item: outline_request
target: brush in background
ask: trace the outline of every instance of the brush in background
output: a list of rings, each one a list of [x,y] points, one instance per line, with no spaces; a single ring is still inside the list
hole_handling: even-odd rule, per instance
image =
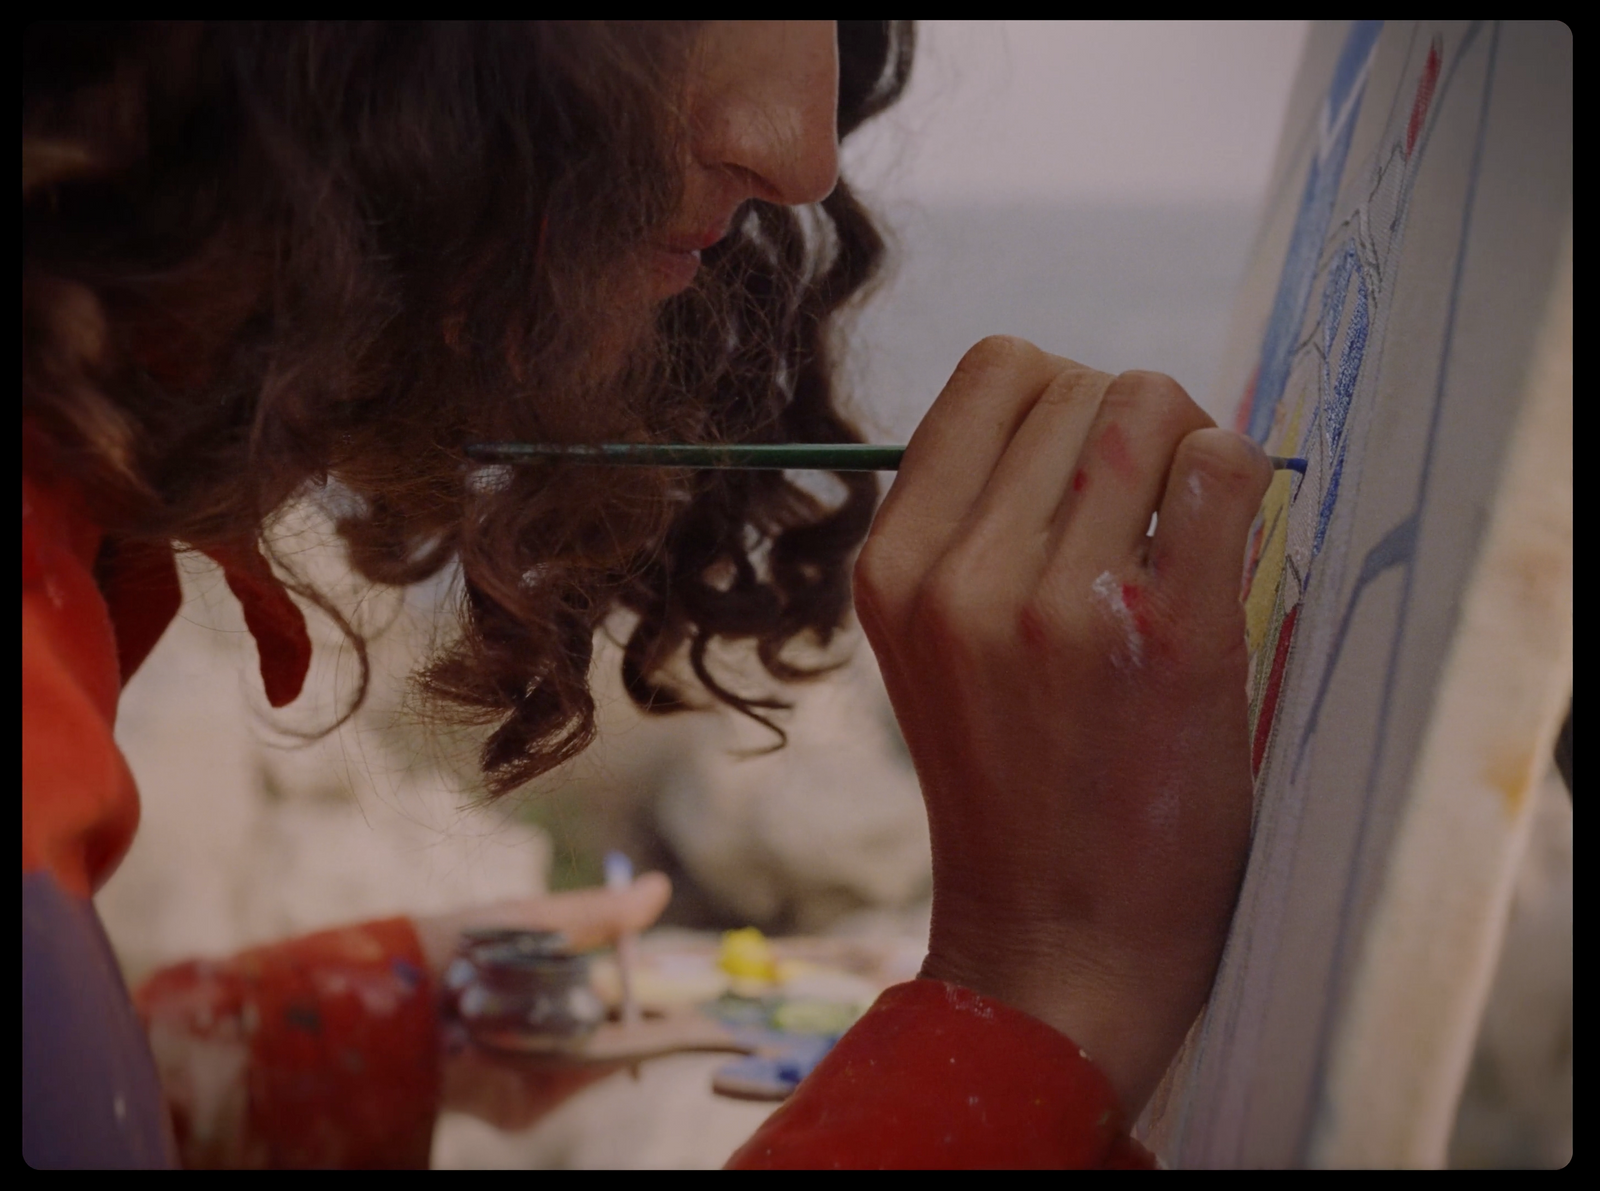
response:
[[[615,948],[622,991],[621,1023],[625,1027],[636,1025],[641,1017],[634,990],[633,976],[636,963],[637,940],[635,933],[627,932],[619,937]],[[619,851],[610,851],[604,858],[605,885],[608,889],[619,890],[628,888],[633,882],[633,867],[628,857]]]
[[[747,445],[631,444],[566,445],[517,443],[470,444],[465,450],[468,457],[478,463],[518,464],[547,460],[626,466],[667,466],[709,469],[760,470],[897,471],[907,448],[901,445],[859,444],[769,444]],[[1268,456],[1275,469],[1306,473],[1306,459]]]

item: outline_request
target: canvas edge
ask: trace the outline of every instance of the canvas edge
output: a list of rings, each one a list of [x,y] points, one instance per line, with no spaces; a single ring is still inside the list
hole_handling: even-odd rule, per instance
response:
[[[1573,558],[1572,226],[1569,219],[1489,528],[1464,599],[1458,626],[1346,1006],[1335,1026],[1332,1063],[1309,1149],[1310,1164],[1319,1167],[1442,1167],[1508,918],[1515,874],[1528,837],[1535,800],[1531,793],[1544,774],[1572,690]]]

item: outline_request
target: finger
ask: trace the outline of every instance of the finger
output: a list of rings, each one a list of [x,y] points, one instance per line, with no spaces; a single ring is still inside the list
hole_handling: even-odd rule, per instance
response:
[[[1274,472],[1264,453],[1252,440],[1226,430],[1211,427],[1187,435],[1177,447],[1151,547],[1149,565],[1157,583],[1185,594],[1185,604],[1205,618],[1237,615],[1245,547],[1251,527]]]
[[[508,928],[556,931],[565,936],[572,949],[580,951],[613,943],[622,934],[644,930],[656,921],[672,896],[670,881],[663,873],[651,872],[640,875],[628,886],[617,888],[594,888],[502,902],[432,921],[449,923],[451,951],[461,930]]]
[[[1157,510],[1178,445],[1186,435],[1214,424],[1175,381],[1158,373],[1126,372],[1117,377],[1106,390],[1071,484],[1073,489],[1063,501],[1057,522],[1064,557],[1096,571],[1124,566],[1131,550],[1142,548],[1153,512]]]
[[[1079,459],[1105,393],[1114,378],[1108,374],[1074,365],[1064,368],[1038,398],[996,466],[973,517],[978,532],[996,535],[1013,549],[1048,530],[1075,479],[1081,484],[1083,473],[1079,468]]]
[[[920,577],[945,550],[989,482],[990,475],[1035,402],[1064,367],[1078,367],[1018,339],[991,336],[969,350],[909,442],[900,470],[874,525],[873,537],[893,540],[897,557],[908,573]]]
[[[560,930],[576,951],[613,943],[622,934],[641,931],[653,924],[666,907],[671,895],[670,880],[661,872],[641,874],[630,886],[612,889],[590,889],[556,895],[539,901],[539,928]]]
[[[503,1131],[525,1129],[575,1093],[614,1072],[619,1064],[589,1063],[560,1066],[551,1062],[549,1055],[529,1056],[500,1054],[469,1045],[446,1059],[441,1070],[441,1098],[444,1109],[470,1114]]]

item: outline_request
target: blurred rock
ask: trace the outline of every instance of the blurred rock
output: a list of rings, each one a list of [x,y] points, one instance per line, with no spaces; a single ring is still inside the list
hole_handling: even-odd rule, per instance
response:
[[[437,760],[438,746],[397,727],[402,698],[388,672],[407,669],[419,646],[405,630],[407,608],[397,597],[390,630],[372,643],[374,686],[368,703],[338,732],[307,744],[282,729],[313,729],[334,719],[336,677],[350,678],[348,648],[323,618],[310,616],[317,658],[306,696],[285,715],[266,711],[252,642],[217,570],[206,562],[185,559],[185,609],[123,693],[116,734],[142,791],[143,817],[131,851],[95,902],[130,977],[190,956],[228,953],[242,947],[343,922],[403,913],[426,914],[542,891],[549,862],[549,842],[533,827],[508,819],[508,810],[472,809],[470,793]]]
[[[700,750],[671,770],[654,806],[660,835],[699,885],[733,916],[771,931],[808,933],[823,930],[847,914],[869,908],[904,909],[928,897],[931,885],[927,823],[916,779],[898,743],[870,653],[863,644],[846,668],[825,683],[797,692],[799,704],[785,724],[790,739],[782,750],[741,758],[728,747]],[[760,747],[760,730],[739,726],[746,748]]]
[[[658,867],[673,877],[675,892],[665,922],[698,928],[729,929],[752,924],[770,933],[814,932],[863,909],[902,912],[928,899],[931,881],[927,825],[917,782],[904,750],[870,649],[856,635],[841,642],[846,664],[816,682],[780,688],[734,648],[717,655],[717,671],[736,690],[761,694],[779,693],[795,706],[774,716],[788,736],[782,749],[771,731],[720,706],[668,716],[649,716],[635,708],[620,686],[620,648],[602,637],[591,678],[599,709],[599,739],[590,751],[517,795],[526,815],[553,836],[555,886],[596,882],[602,854],[615,847],[631,853],[638,868]]]

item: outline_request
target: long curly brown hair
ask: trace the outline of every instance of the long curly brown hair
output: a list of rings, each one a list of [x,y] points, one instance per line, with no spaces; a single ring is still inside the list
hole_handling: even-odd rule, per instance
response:
[[[849,558],[867,531],[877,495],[871,476],[839,475],[843,496],[827,502],[779,472],[694,473],[556,465],[473,472],[462,451],[470,441],[856,441],[836,402],[830,367],[830,321],[879,269],[884,243],[845,182],[813,209],[750,203],[687,292],[649,311],[645,325],[619,325],[619,293],[640,244],[675,211],[679,185],[674,86],[694,29],[675,23],[376,23],[31,24],[24,40],[23,411],[114,541],[173,541],[204,550],[258,542],[275,511],[312,492],[334,511],[355,570],[373,582],[408,585],[460,565],[460,629],[419,675],[436,705],[492,727],[481,756],[488,789],[501,794],[583,750],[596,731],[588,678],[596,629],[618,608],[635,615],[622,658],[625,689],[647,711],[687,705],[673,665],[683,659],[713,697],[757,718],[778,702],[728,690],[706,666],[715,639],[751,641],[768,673],[785,682],[815,674],[787,648],[803,638],[825,646],[849,612]],[[839,22],[841,136],[897,99],[909,75],[914,31],[908,22]],[[338,620],[366,661],[362,637],[309,582],[289,585]]]

